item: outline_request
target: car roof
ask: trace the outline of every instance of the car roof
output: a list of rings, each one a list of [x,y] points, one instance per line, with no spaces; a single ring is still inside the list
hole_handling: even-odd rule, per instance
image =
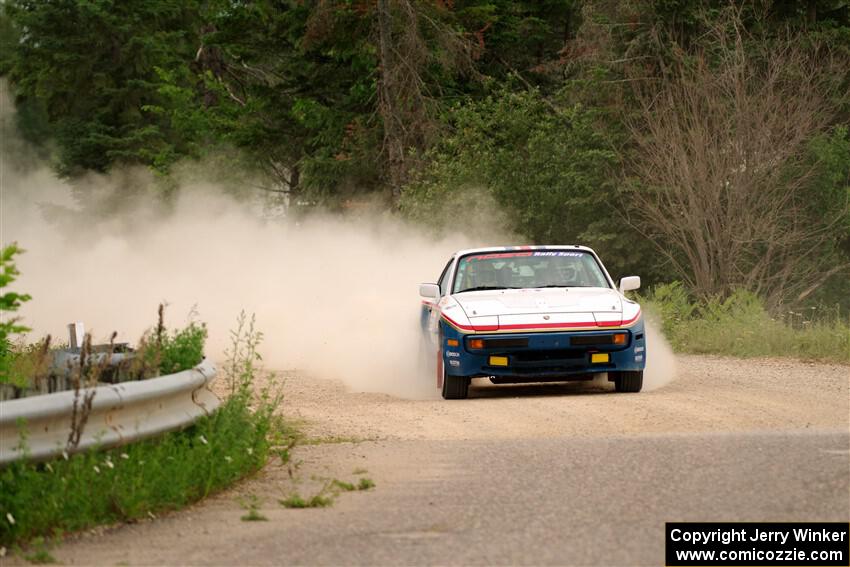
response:
[[[500,252],[513,252],[527,250],[548,250],[569,249],[586,251],[595,255],[595,253],[591,248],[579,245],[525,245],[521,246],[503,246],[476,248],[460,250],[455,253],[454,258],[471,254],[489,253]]]

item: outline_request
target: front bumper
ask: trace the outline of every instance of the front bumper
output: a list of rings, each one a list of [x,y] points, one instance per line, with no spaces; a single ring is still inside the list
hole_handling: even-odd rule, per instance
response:
[[[590,331],[535,332],[510,334],[463,334],[441,321],[441,341],[440,350],[443,364],[448,374],[455,376],[479,377],[486,376],[519,381],[547,381],[579,379],[595,373],[618,371],[639,371],[644,369],[646,358],[646,338],[642,317],[638,322],[626,329],[602,329]],[[611,336],[623,333],[627,334],[625,344],[611,344]],[[470,341],[474,339],[481,339],[485,342],[483,348],[470,348]]]

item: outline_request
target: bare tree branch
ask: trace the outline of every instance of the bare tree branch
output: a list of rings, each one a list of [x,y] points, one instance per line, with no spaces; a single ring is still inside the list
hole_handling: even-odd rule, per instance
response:
[[[672,64],[650,85],[641,77],[630,77],[642,111],[627,123],[638,153],[628,168],[641,185],[634,192],[634,222],[653,240],[677,272],[700,297],[725,296],[740,286],[761,293],[771,306],[810,294],[811,287],[823,279],[826,255],[816,253],[836,236],[830,228],[846,211],[831,211],[815,219],[806,196],[817,171],[806,159],[807,145],[815,135],[823,133],[836,113],[833,60],[793,35],[773,42],[750,42],[737,11],[728,10],[694,51],[675,50]]]

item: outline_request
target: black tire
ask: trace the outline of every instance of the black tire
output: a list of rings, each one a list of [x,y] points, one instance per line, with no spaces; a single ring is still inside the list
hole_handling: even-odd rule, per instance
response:
[[[465,376],[454,376],[447,374],[444,367],[443,374],[442,397],[445,399],[466,399],[468,396],[470,382],[470,378]]]
[[[641,392],[643,381],[643,371],[621,371],[616,373],[614,377],[615,389],[618,392]]]

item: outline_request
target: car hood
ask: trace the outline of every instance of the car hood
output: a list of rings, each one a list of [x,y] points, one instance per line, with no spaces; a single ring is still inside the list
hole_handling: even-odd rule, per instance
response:
[[[570,313],[622,313],[622,298],[615,290],[604,288],[533,288],[529,289],[466,292],[453,295],[453,299],[459,304],[470,319],[478,317]]]

